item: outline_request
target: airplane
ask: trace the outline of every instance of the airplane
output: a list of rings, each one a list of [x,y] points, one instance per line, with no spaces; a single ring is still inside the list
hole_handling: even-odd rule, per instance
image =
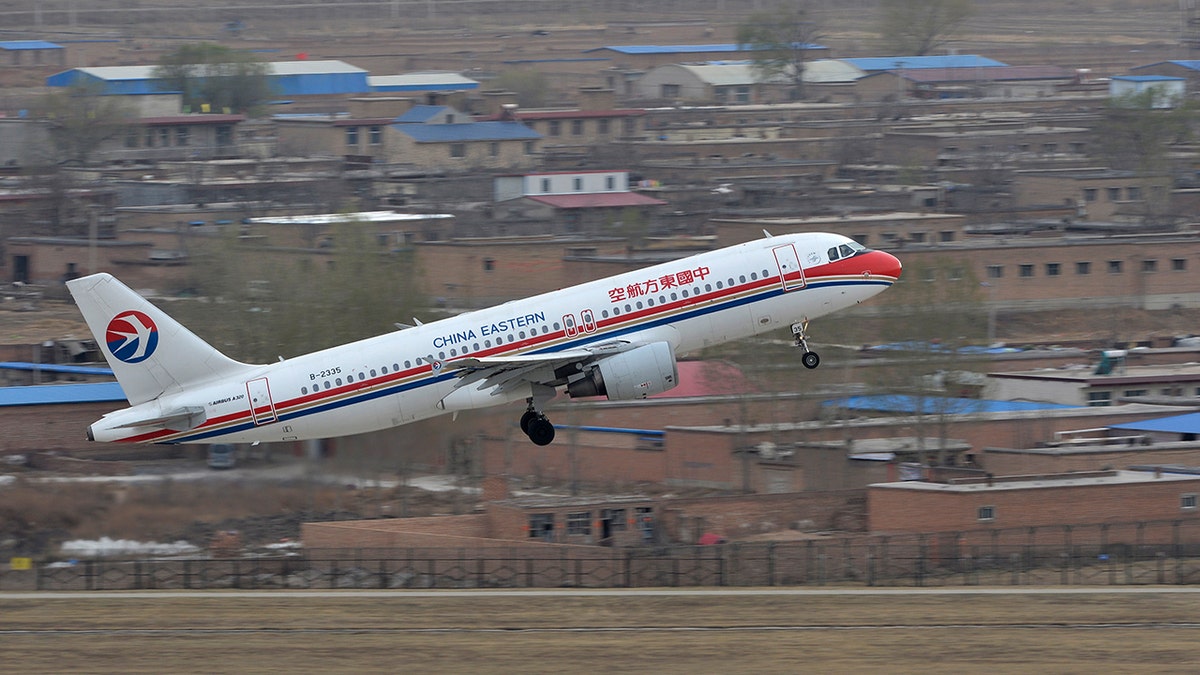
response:
[[[274,442],[327,438],[380,430],[443,414],[525,400],[519,428],[538,446],[552,443],[556,431],[543,409],[563,388],[568,396],[636,400],[673,389],[678,384],[677,355],[789,326],[806,368],[817,368],[821,358],[808,347],[808,320],[859,304],[894,284],[901,276],[901,261],[886,252],[866,248],[847,237],[826,232],[772,236],[764,231],[764,238],[431,322],[402,326],[400,330],[268,364],[246,364],[227,357],[107,272],[67,281],[68,288],[131,406],[106,414],[86,429],[91,441],[152,444]]]

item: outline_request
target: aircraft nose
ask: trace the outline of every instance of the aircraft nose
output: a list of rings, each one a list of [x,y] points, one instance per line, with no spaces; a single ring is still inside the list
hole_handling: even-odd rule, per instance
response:
[[[902,264],[899,259],[888,253],[881,251],[875,251],[872,259],[870,272],[874,275],[883,275],[899,281],[902,271]]]

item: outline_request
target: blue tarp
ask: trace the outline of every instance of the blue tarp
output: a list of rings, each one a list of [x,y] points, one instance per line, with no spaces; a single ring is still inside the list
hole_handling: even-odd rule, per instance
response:
[[[1007,401],[944,397],[920,397],[905,395],[864,395],[824,401],[822,405],[826,407],[838,407],[853,410],[909,414],[963,414],[1073,409],[1081,406],[1020,401]]]

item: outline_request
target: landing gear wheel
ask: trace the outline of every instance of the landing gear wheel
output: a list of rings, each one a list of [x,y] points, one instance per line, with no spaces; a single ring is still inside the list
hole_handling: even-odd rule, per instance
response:
[[[538,416],[530,422],[527,434],[532,442],[536,445],[543,446],[550,444],[553,440],[555,436],[555,429],[552,423],[544,416]]]
[[[533,421],[539,417],[539,414],[533,410],[527,410],[521,417],[519,422],[522,432],[529,436],[530,433],[530,427]]]
[[[802,359],[802,364],[809,369],[814,369],[818,367],[820,362],[820,357],[816,352],[808,351],[803,354]]]

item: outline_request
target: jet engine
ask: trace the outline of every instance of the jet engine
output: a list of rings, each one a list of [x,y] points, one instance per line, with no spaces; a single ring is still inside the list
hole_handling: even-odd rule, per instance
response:
[[[567,390],[570,397],[606,396],[609,400],[623,400],[640,399],[672,389],[678,384],[678,372],[672,347],[666,342],[655,342],[604,358],[593,365],[580,376],[568,382]]]

